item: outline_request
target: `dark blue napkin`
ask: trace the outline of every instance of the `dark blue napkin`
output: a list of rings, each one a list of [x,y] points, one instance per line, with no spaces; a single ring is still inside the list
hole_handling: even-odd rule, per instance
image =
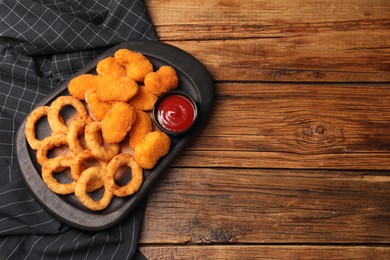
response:
[[[49,214],[35,201],[26,188],[18,172],[14,149],[15,134],[20,124],[29,113],[46,95],[97,56],[107,49],[121,42],[134,39],[158,40],[142,0],[26,0],[1,0],[0,5],[0,255],[2,259],[129,259],[135,255],[146,202],[141,205],[121,223],[108,230],[96,232],[84,232],[67,226]]]

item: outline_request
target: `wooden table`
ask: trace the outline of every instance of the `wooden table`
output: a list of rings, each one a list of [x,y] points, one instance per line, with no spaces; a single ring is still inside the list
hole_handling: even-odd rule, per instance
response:
[[[390,0],[310,0],[208,0],[194,1],[146,0],[148,9],[161,41],[169,43],[189,52],[203,63],[215,81],[216,101],[208,125],[154,187],[150,196],[140,241],[140,249],[150,259],[239,259],[258,258],[273,259],[390,259],[390,9]]]

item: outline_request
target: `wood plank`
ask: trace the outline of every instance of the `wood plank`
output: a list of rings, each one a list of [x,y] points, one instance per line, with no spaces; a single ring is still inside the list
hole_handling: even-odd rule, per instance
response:
[[[245,1],[227,0],[219,1],[174,1],[159,0],[146,2],[153,22],[156,27],[160,40],[170,43],[187,51],[204,63],[214,79],[226,81],[240,80],[245,81],[276,81],[355,82],[390,82],[390,37],[388,37],[390,29],[390,2],[386,0],[375,0],[368,3],[364,0],[351,2],[347,0],[317,1],[294,0],[262,1],[253,0]]]
[[[390,107],[390,85],[344,84],[272,84],[268,83],[260,84],[227,83],[216,85],[216,102],[206,128],[180,158],[175,162],[175,166],[203,167],[237,167],[266,168],[331,168],[354,169],[390,169]]]
[[[215,80],[220,81],[288,81],[313,82],[390,82],[390,43],[389,30],[375,31],[368,32],[331,32],[317,33],[313,35],[300,35],[292,37],[214,41],[166,41],[188,52],[202,62]]]
[[[157,183],[150,193],[140,243],[147,244],[198,244],[221,243],[233,244],[240,243],[390,243],[390,206],[388,202],[390,195],[390,172],[368,172],[322,171],[237,169],[177,168],[168,170],[165,176]]]
[[[187,151],[174,162],[172,166],[187,167],[212,167],[251,168],[300,169],[326,169],[363,170],[389,170],[390,154],[386,153],[381,154],[369,153],[343,154],[324,154],[306,155],[278,152],[258,152],[208,151]]]
[[[298,245],[292,246],[271,246],[267,245],[263,246],[224,246],[220,245],[212,246],[200,246],[195,247],[191,246],[144,246],[140,245],[140,250],[149,260],[156,259],[221,259],[225,260],[230,259],[313,259],[332,259],[355,260],[380,259],[390,259],[390,248],[386,247],[345,246],[302,246]]]
[[[211,39],[251,38],[266,37],[283,37],[305,33],[315,33],[323,31],[349,31],[364,30],[367,34],[372,30],[388,29],[390,14],[390,3],[386,0],[373,0],[369,2],[362,0],[351,1],[345,0],[334,0],[326,1],[316,0],[308,2],[304,0],[283,1],[285,0],[268,1],[250,0],[242,1],[232,0],[210,1],[203,0],[197,1],[186,0],[178,1],[156,0],[146,0],[146,5],[161,40],[179,40],[196,39],[200,40]]]

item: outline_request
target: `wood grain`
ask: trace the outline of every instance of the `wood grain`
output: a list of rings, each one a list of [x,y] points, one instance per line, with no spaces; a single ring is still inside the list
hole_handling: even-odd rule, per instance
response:
[[[184,169],[178,168],[169,170],[152,191],[149,198],[140,243],[151,244],[214,244],[259,243],[390,243],[390,207],[388,200],[390,193],[390,179],[389,172],[364,172],[283,170],[217,169],[197,168]]]
[[[267,245],[263,246],[218,246],[204,246],[200,247],[188,246],[141,246],[140,250],[149,260],[156,259],[220,259],[224,260],[231,259],[303,259],[332,259],[355,260],[380,259],[390,259],[390,249],[386,247],[368,247],[362,246],[360,247],[346,246],[271,246]]]
[[[207,127],[180,158],[175,162],[175,166],[198,167],[238,167],[261,168],[291,168],[390,169],[390,107],[390,86],[374,84],[274,84],[268,83],[262,84],[226,83],[216,85],[217,99]]]
[[[369,5],[364,1],[314,1],[309,3],[303,0],[291,1],[237,1],[233,0],[219,1],[171,1],[162,0],[147,2],[154,23],[160,39],[188,51],[204,63],[215,79],[223,81],[304,81],[327,82],[390,82],[390,37],[388,37],[390,29],[390,2],[385,0],[370,1]]]
[[[390,0],[331,0],[327,1],[285,0],[233,0],[197,1],[145,0],[160,40],[176,46],[190,53],[202,62],[216,82],[216,103],[206,127],[153,188],[150,195],[140,240],[141,251],[150,259],[390,259],[390,209],[388,201],[390,195]]]
[[[326,1],[316,0],[308,2],[304,0],[285,1],[281,0],[268,1],[250,0],[243,1],[233,0],[210,1],[204,0],[195,1],[187,0],[176,1],[164,0],[145,0],[148,10],[161,40],[211,39],[246,38],[269,37],[281,37],[291,34],[310,32],[315,33],[319,31],[343,31],[364,30],[369,33],[376,29],[382,29],[387,28],[390,16],[390,3],[386,0],[373,0],[369,2],[362,0],[351,1],[345,0],[334,0]]]
[[[180,48],[192,54],[204,64],[215,80],[220,81],[289,81],[312,82],[390,82],[390,43],[389,30],[385,31],[375,31],[367,38],[365,34],[336,32],[328,33],[321,33],[310,36],[305,35],[293,37],[265,39],[251,39],[216,41],[183,41],[167,42]]]

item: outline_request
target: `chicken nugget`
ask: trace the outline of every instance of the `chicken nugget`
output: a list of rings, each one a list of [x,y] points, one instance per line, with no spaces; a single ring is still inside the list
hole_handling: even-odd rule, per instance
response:
[[[116,77],[110,74],[106,75],[100,76],[100,83],[97,88],[97,95],[100,100],[109,102],[112,101],[126,102],[136,95],[138,92],[138,87],[137,83],[133,80],[129,78],[125,77]]]
[[[68,86],[68,90],[71,95],[76,98],[80,100],[84,100],[86,92],[91,89],[96,89],[98,84],[99,84],[99,79],[97,75],[89,74],[83,74],[74,78],[69,82]]]
[[[106,115],[102,121],[102,135],[104,140],[108,143],[117,143],[121,142],[129,131],[136,118],[136,114],[134,109],[129,105],[125,103],[121,102],[116,102],[111,109]]]
[[[106,114],[113,106],[113,104],[106,102],[102,101],[99,99],[95,90],[90,90],[85,93],[85,101],[90,112],[97,121],[102,121]]]
[[[134,159],[140,167],[146,169],[150,169],[154,167],[158,160],[169,152],[171,141],[169,137],[165,133],[158,131],[154,131],[145,135],[143,139],[135,148],[134,155]]]
[[[105,75],[109,74],[118,77],[125,77],[126,75],[126,71],[125,67],[121,66],[114,58],[115,57],[108,57],[104,59],[100,61],[99,61],[96,67],[96,71],[98,74],[99,75]]]
[[[170,66],[162,66],[155,72],[150,73],[145,76],[144,82],[146,89],[155,95],[159,96],[165,92],[174,89],[178,87],[178,77],[176,71]]]
[[[146,134],[152,131],[152,123],[151,119],[148,114],[140,110],[136,110],[136,119],[130,130],[129,135],[130,133],[129,146],[134,149],[142,140]]]
[[[130,105],[134,108],[140,110],[146,111],[150,111],[153,109],[154,105],[157,100],[158,97],[146,89],[145,86],[141,86],[140,85],[138,93],[127,103]]]
[[[143,54],[131,51],[127,49],[120,49],[115,52],[114,57],[118,63],[126,68],[127,76],[132,79],[139,82],[144,80],[147,73],[153,72],[153,65]]]

